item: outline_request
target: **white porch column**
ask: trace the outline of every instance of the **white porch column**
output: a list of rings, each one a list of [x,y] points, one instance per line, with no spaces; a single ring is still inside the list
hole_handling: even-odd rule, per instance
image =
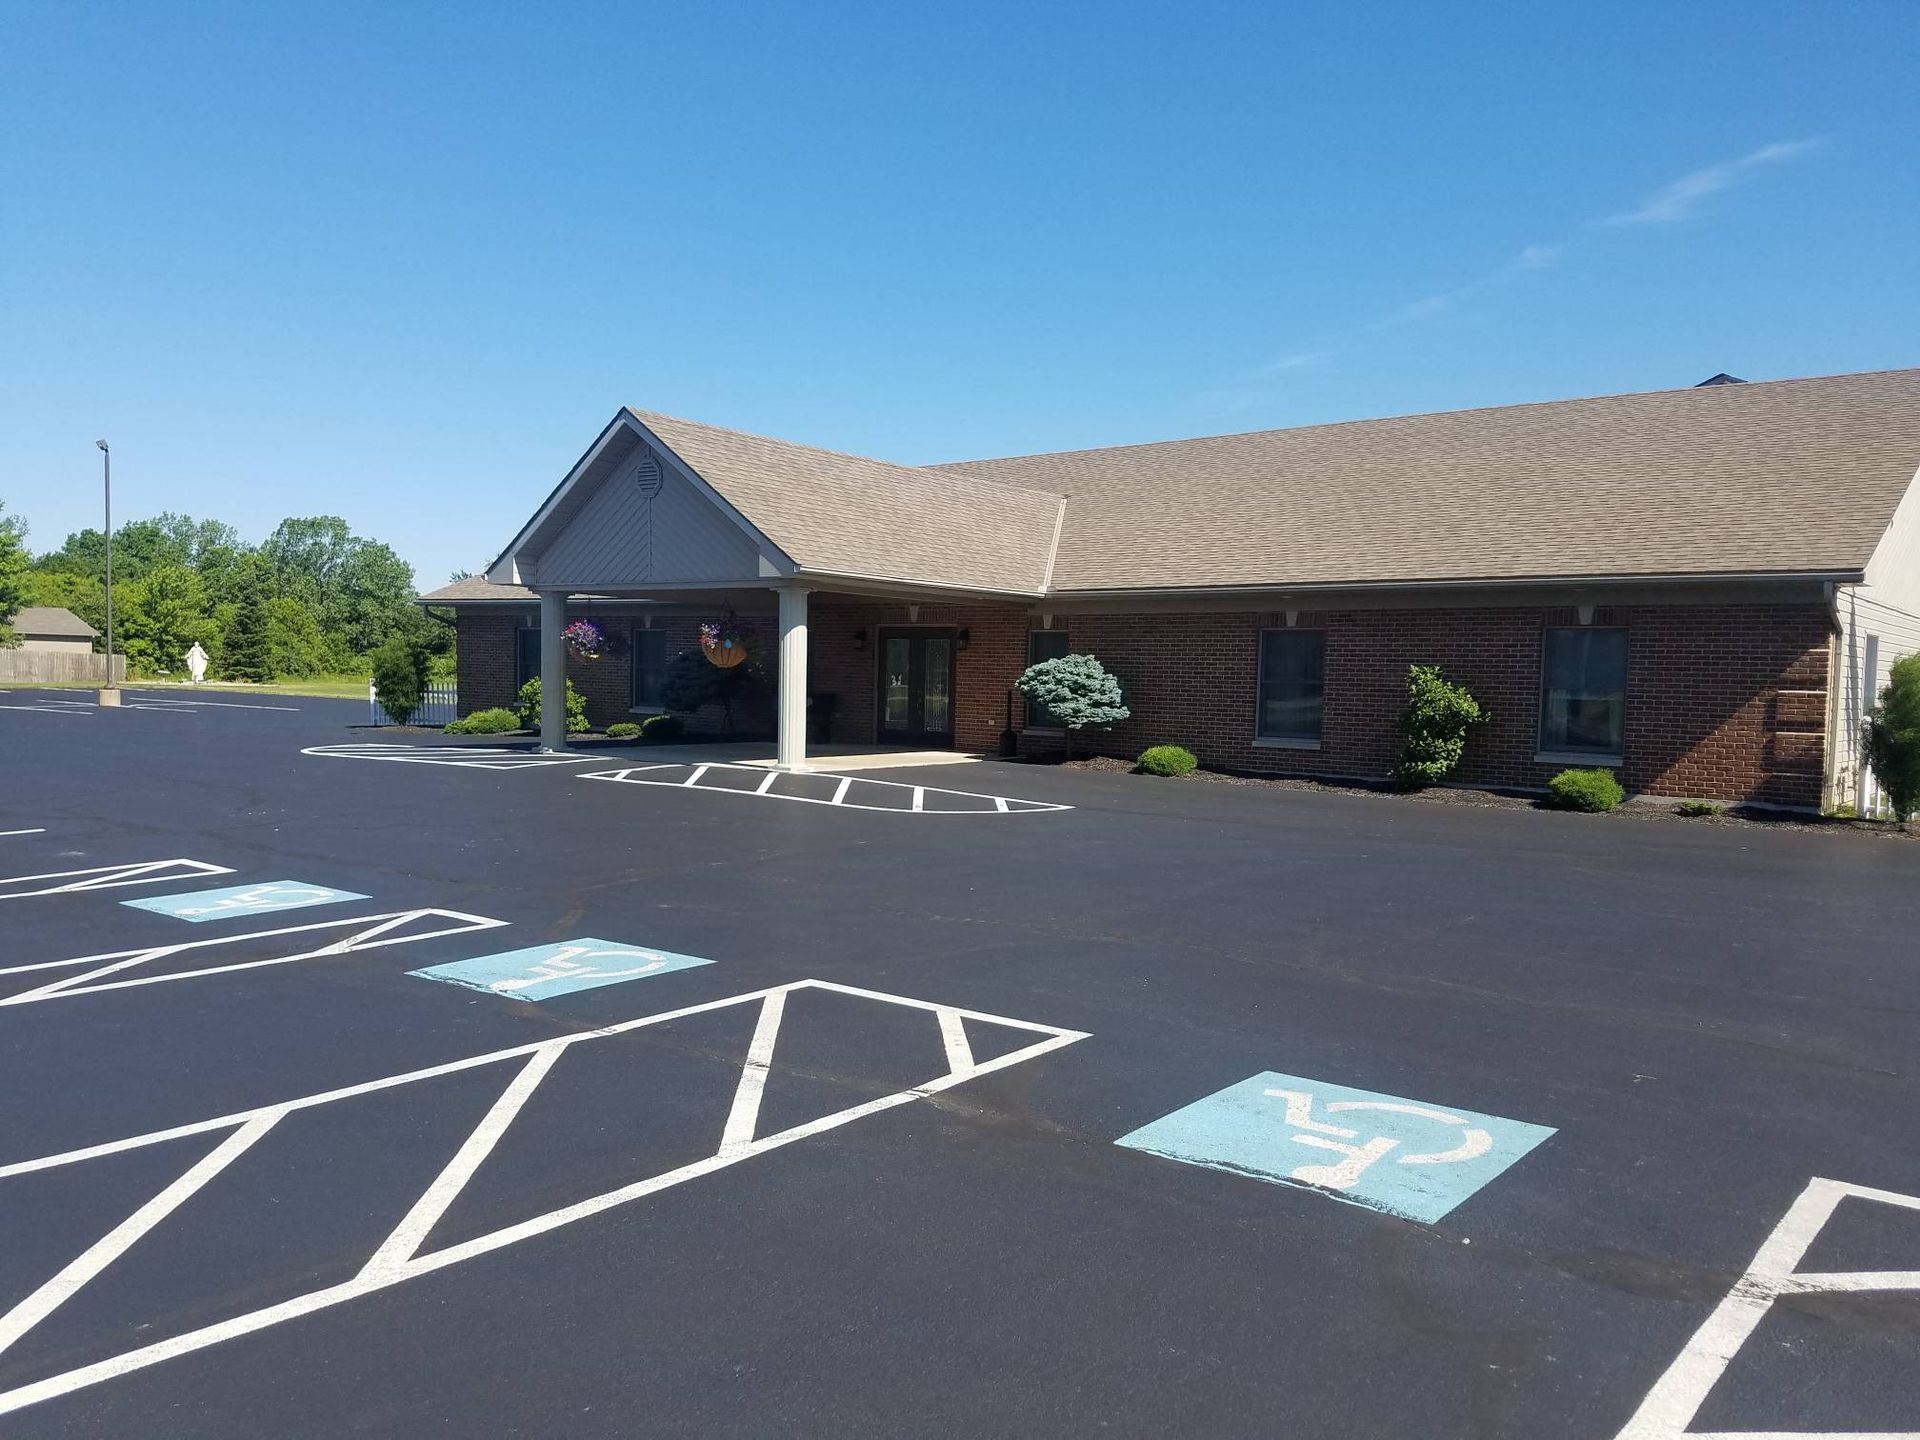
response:
[[[550,752],[563,751],[566,747],[566,675],[564,630],[566,623],[566,596],[564,592],[544,592],[540,592],[540,665],[541,687],[540,726],[540,750]]]
[[[807,709],[807,630],[808,592],[804,587],[782,587],[777,588],[780,643],[777,708],[777,767],[784,770],[804,770]]]

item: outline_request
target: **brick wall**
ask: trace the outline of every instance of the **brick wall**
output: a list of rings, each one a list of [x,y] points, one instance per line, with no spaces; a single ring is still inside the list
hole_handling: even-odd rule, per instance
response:
[[[515,633],[522,621],[519,615],[463,610],[456,613],[456,666],[458,705],[461,716],[487,708],[511,708],[515,701]]]
[[[1474,692],[1493,718],[1471,734],[1459,781],[1536,788],[1563,766],[1536,762],[1543,629],[1577,622],[1574,612],[1536,608],[1299,611],[1295,623],[1326,630],[1323,741],[1317,751],[1253,745],[1259,631],[1286,623],[1279,614],[1254,611],[1054,617],[1078,652],[1096,654],[1121,680],[1134,717],[1108,732],[1082,732],[1075,749],[1125,757],[1157,742],[1183,743],[1210,766],[1257,773],[1384,777],[1395,762],[1408,665],[1435,664]],[[1628,630],[1629,675],[1622,782],[1629,791],[1814,807],[1820,802],[1829,637],[1826,609],[1815,605],[1628,606],[1595,613],[1592,622]],[[917,624],[967,630],[970,644],[955,655],[955,744],[991,753],[1008,721],[1008,692],[1026,663],[1027,634],[1039,622],[1017,606],[920,605]],[[875,739],[879,631],[909,624],[907,607],[815,594],[810,609],[809,692],[836,696],[833,741],[863,745]],[[464,614],[459,621],[462,711],[511,701],[513,620]],[[569,661],[569,672],[598,726],[629,717],[631,620],[596,616],[614,644],[601,662]],[[744,618],[771,686],[777,669],[777,635],[772,618]],[[671,653],[692,643],[701,612],[656,615]],[[763,705],[741,725],[743,733],[771,733],[771,710]],[[1058,735],[1021,736],[1028,752],[1060,748]],[[696,717],[699,730],[717,731],[718,714]],[[1024,729],[1024,707],[1014,703],[1012,727]]]
[[[1395,763],[1408,666],[1434,663],[1473,692],[1493,718],[1473,731],[1457,779],[1468,783],[1538,787],[1563,765],[1536,763],[1543,629],[1577,622],[1571,610],[1487,609],[1299,612],[1295,623],[1326,630],[1323,740],[1318,750],[1266,748],[1253,744],[1259,630],[1284,625],[1284,616],[1251,612],[1157,616],[1076,616],[1065,619],[1074,651],[1096,654],[1121,679],[1134,717],[1104,734],[1082,733],[1075,746],[1126,757],[1155,742],[1186,744],[1205,764],[1261,773],[1382,777]],[[1629,791],[1813,807],[1820,803],[1829,627],[1823,606],[1727,606],[1602,608],[1592,623],[1627,628],[1629,670],[1622,783]],[[1058,746],[1057,739],[1025,736],[1027,747]]]

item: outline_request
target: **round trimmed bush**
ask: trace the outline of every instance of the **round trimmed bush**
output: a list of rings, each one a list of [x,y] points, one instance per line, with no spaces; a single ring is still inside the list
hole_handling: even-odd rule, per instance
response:
[[[644,742],[655,744],[672,743],[681,739],[685,733],[685,723],[680,716],[669,714],[659,714],[650,717],[640,725],[640,735]]]
[[[513,732],[521,728],[517,715],[511,710],[496,707],[476,711],[445,726],[445,734],[499,734]]]
[[[1567,769],[1554,776],[1548,784],[1557,808],[1592,813],[1610,811],[1624,800],[1624,791],[1611,772],[1604,769]]]
[[[1155,776],[1174,777],[1187,775],[1197,767],[1197,759],[1189,750],[1176,745],[1156,745],[1144,750],[1137,758],[1136,764],[1139,772]]]
[[[618,722],[607,727],[606,733],[609,738],[618,739],[631,739],[639,737],[642,732],[642,726],[635,722]]]

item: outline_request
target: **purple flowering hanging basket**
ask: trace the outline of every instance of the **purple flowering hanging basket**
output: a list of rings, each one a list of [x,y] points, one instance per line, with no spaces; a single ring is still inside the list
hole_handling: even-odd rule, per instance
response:
[[[605,637],[600,627],[590,620],[581,619],[571,623],[562,632],[564,640],[572,654],[581,659],[594,660],[601,658],[605,648]]]

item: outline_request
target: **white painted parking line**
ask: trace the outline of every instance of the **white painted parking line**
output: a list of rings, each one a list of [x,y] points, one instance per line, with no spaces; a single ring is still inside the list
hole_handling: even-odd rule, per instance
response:
[[[0,1392],[0,1413],[9,1413],[488,1254],[787,1145],[1038,1057],[1085,1038],[1085,1033],[819,980],[805,980],[642,1017],[590,1032],[570,1034],[103,1144],[0,1166],[0,1181],[190,1137],[227,1132],[223,1142],[78,1256],[0,1320],[0,1352],[35,1328],[246,1152],[269,1129],[297,1112],[485,1066],[515,1064],[499,1098],[353,1278]],[[698,1014],[759,1004],[754,1040],[739,1076],[728,1120],[713,1154],[422,1255],[430,1231],[480,1170],[564,1049]],[[759,1090],[777,1043],[788,994],[807,989],[825,990],[932,1014],[943,1029],[968,1019],[1032,1033],[1035,1042],[978,1064],[968,1054],[941,1076],[770,1134],[756,1135]]]
[[[301,707],[251,702],[224,702],[181,698],[163,695],[143,694],[138,697],[139,708],[179,708],[184,709],[219,708],[284,713],[300,713]]]
[[[0,968],[0,977],[52,970],[78,968],[82,971],[0,999],[0,1008],[145,985],[170,982],[358,952],[501,927],[508,922],[444,909],[420,908],[349,919],[338,919],[293,926]],[[220,951],[221,947],[291,936],[294,952],[158,974],[108,979],[176,956]],[[338,937],[316,946],[309,941],[327,932],[339,932]]]
[[[563,753],[550,753],[489,747],[440,745],[410,745],[388,742],[376,742],[305,747],[299,753],[314,756],[498,770],[508,770],[580,763],[593,757]]]
[[[0,878],[0,901],[56,894],[79,892],[235,873],[232,868],[182,858],[97,867],[69,871]],[[44,885],[39,882],[63,882]]]
[[[0,710],[69,715],[77,715],[89,713],[85,708],[69,708],[50,702],[39,704],[0,704]]]
[[[0,831],[0,838],[47,833],[44,827],[28,828]]]
[[[1002,814],[1065,811],[1073,806],[822,772],[763,771],[762,767],[712,762],[693,765],[652,765],[578,774],[577,778],[783,800],[848,809],[905,814],[938,815]],[[715,773],[763,774],[761,782],[751,790],[721,783],[704,783]],[[806,788],[819,781],[838,781],[834,791],[829,794],[805,793]]]
[[[1920,1289],[1920,1271],[1805,1272],[1795,1269],[1843,1199],[1852,1198],[1920,1211],[1920,1197],[1814,1177],[1761,1246],[1749,1266],[1647,1396],[1616,1440],[1790,1440],[1787,1432],[1700,1432],[1689,1428],[1707,1396],[1777,1300],[1788,1295]],[[1792,1440],[1920,1440],[1920,1430],[1896,1431],[1792,1431]]]

